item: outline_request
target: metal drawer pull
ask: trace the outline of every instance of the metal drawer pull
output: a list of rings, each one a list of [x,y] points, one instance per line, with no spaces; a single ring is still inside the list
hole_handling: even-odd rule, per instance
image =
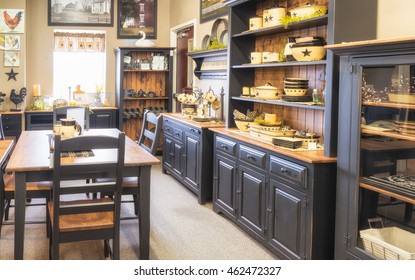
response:
[[[176,136],[180,136],[180,133],[175,133]]]
[[[196,133],[196,130],[192,128],[189,130],[194,133]]]
[[[282,167],[281,170],[282,173],[288,173],[287,169]]]
[[[224,144],[222,144],[221,147],[222,149],[227,150],[228,150],[228,147]]]
[[[249,159],[253,160],[255,158],[251,155],[249,154],[248,153],[246,157]]]

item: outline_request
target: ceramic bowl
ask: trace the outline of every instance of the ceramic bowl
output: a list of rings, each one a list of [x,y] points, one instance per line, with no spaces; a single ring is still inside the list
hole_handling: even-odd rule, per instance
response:
[[[295,8],[289,10],[289,12],[291,16],[295,16],[303,18],[307,17],[318,11],[320,11],[321,15],[322,15],[326,14],[327,10],[327,6],[319,5],[312,5],[309,4]]]
[[[297,61],[316,61],[321,60],[325,57],[326,53],[326,49],[324,47],[324,42],[308,42],[304,43],[296,43],[291,46],[292,54]]]
[[[284,91],[286,95],[291,96],[302,96],[306,95],[307,91],[307,89],[298,89],[284,88]]]
[[[260,86],[255,88],[256,96],[257,98],[266,99],[279,99],[281,94],[283,93],[282,89],[280,89],[270,85],[271,84],[266,84],[268,85]]]

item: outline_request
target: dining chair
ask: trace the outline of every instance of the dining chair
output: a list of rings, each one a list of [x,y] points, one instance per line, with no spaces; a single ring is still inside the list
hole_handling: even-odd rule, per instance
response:
[[[4,171],[7,164],[8,158],[0,168],[0,237],[1,235],[1,230],[3,223],[3,219],[8,222],[10,209],[12,205],[12,200],[14,199],[15,191],[15,178],[14,173],[8,174]],[[38,182],[30,182],[26,184],[26,195],[29,200],[37,198],[42,198],[46,199],[46,203],[49,201],[51,188],[52,188],[52,181],[40,181]],[[5,139],[2,123],[2,118],[0,114],[0,141]],[[45,203],[30,203],[26,206],[45,206]],[[12,152],[10,152],[10,156]]]
[[[60,119],[62,118],[66,118],[68,114],[68,110],[75,109],[83,109],[84,111],[84,125],[83,129],[88,130],[90,126],[89,113],[89,107],[87,106],[65,106],[61,107],[54,107],[53,112],[53,124],[57,124]],[[81,121],[79,120],[75,120],[79,123]]]
[[[138,141],[138,145],[139,145],[147,151],[153,155],[155,155],[157,151],[157,147],[161,136],[162,120],[162,114],[158,115],[151,111],[145,110],[143,117],[142,130]],[[124,177],[122,185],[122,195],[132,195],[134,200],[123,200],[122,203],[134,203],[134,211],[135,215],[138,215],[139,203],[139,182],[138,177]],[[122,219],[135,219],[138,217],[124,217]],[[108,195],[102,192],[101,196],[106,196]],[[99,181],[104,181],[105,179],[100,178]]]
[[[104,240],[104,255],[113,259],[120,259],[120,216],[121,188],[124,164],[125,144],[125,134],[120,132],[117,137],[97,135],[89,135],[70,138],[62,140],[60,135],[55,136],[55,148],[53,156],[53,166],[54,174],[52,198],[48,205],[50,246],[49,246],[50,259],[59,259],[59,245],[62,243],[75,242],[87,240]],[[111,198],[90,199],[82,195],[88,192],[103,192],[112,194]],[[98,178],[106,178],[106,182],[100,182],[93,180],[89,183],[85,183],[84,179],[95,179]],[[112,239],[112,249],[108,240]]]

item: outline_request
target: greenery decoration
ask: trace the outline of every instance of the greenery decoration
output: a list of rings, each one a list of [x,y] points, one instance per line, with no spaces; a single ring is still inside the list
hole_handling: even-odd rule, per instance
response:
[[[287,15],[283,17],[280,19],[280,23],[284,26],[285,29],[288,29],[288,26],[291,24],[305,20],[313,18],[322,16],[326,14],[327,10],[328,9],[318,9],[313,13],[307,16],[303,17],[297,16],[293,16]]]

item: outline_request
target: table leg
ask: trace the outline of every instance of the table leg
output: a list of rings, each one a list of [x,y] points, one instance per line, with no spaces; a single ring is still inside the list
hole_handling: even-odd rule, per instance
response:
[[[22,260],[24,252],[24,232],[25,218],[25,214],[26,206],[25,208],[26,198],[26,172],[16,172],[15,175],[15,217],[14,250],[14,258],[17,260]]]
[[[139,179],[140,184],[139,197],[139,212],[138,216],[139,220],[139,237],[140,255],[140,259],[145,260],[149,260],[150,240],[150,182],[150,176],[151,166],[141,166],[140,174]]]

